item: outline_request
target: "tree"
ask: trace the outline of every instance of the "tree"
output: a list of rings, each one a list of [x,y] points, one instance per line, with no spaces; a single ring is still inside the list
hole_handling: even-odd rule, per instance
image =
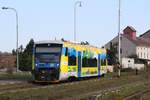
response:
[[[23,45],[20,45],[19,49],[18,47],[18,52],[21,53],[23,53],[24,47],[23,49]]]
[[[81,41],[81,45],[90,45],[88,41],[82,42],[84,41]]]
[[[34,40],[32,38],[27,45],[24,51],[24,53],[30,54],[31,56],[33,47],[34,43]]]
[[[16,55],[16,50],[14,48],[12,51],[12,55]]]
[[[112,45],[114,44],[110,43],[110,49],[107,49],[107,53],[108,63],[109,65],[113,65],[117,64],[117,60],[118,58],[116,56],[117,52],[117,48],[116,44]]]
[[[23,51],[23,46],[20,46],[19,59],[19,67],[20,65],[19,69],[22,71],[31,71],[32,67],[32,51],[34,43],[34,41],[35,40],[31,39],[24,50]]]

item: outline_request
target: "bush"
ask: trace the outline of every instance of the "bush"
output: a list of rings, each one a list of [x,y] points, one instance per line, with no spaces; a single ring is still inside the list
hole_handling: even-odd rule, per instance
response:
[[[118,72],[118,66],[116,65],[114,65],[114,69],[113,67],[114,72]]]
[[[6,72],[9,74],[13,74],[13,68],[7,68]]]

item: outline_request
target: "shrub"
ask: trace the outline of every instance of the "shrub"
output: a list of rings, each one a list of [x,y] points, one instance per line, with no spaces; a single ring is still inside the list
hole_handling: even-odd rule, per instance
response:
[[[7,68],[6,72],[9,74],[13,74],[13,68]]]

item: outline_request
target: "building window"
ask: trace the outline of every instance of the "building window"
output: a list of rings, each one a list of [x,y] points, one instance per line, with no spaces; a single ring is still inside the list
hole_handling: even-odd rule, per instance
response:
[[[138,58],[140,58],[139,53],[136,54],[138,54]]]
[[[120,38],[121,42],[122,40],[122,35]]]
[[[114,43],[110,42],[110,48],[112,48],[113,44]]]
[[[122,55],[122,48],[120,48],[120,52]]]

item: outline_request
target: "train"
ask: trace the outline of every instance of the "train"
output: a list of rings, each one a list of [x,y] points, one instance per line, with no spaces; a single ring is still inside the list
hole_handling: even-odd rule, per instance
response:
[[[49,41],[41,41],[35,42],[33,49],[32,69],[32,73],[33,81],[36,82],[58,82],[68,80],[79,80],[82,78],[99,77],[99,78],[107,73],[107,56],[106,49],[102,48],[94,47],[96,46],[87,45],[79,43],[75,43],[67,41],[51,40],[47,40]]]

